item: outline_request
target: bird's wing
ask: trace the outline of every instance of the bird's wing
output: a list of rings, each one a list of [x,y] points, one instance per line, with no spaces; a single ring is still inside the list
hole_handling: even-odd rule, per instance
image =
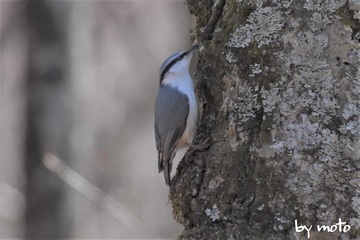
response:
[[[174,153],[175,147],[177,143],[183,134],[186,127],[187,118],[189,113],[189,100],[187,96],[176,89],[170,86],[162,85],[158,93],[155,105],[155,130],[156,146],[158,151],[159,157],[159,164],[158,162],[159,172],[160,172],[165,168],[171,168],[171,163]],[[171,169],[165,169],[170,174]]]

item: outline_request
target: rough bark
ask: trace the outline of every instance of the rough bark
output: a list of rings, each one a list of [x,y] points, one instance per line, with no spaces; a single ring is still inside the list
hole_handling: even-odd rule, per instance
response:
[[[196,141],[211,136],[212,144],[207,151],[188,154],[179,166],[171,188],[171,202],[174,209],[174,218],[186,227],[179,239],[307,239],[306,231],[295,232],[295,219],[299,225],[313,226],[310,233],[312,239],[360,239],[360,233],[360,58],[360,39],[359,6],[352,0],[253,1],[219,0],[214,3],[210,1],[187,0],[190,11],[196,18],[196,25],[192,36],[204,46],[200,51],[195,77],[198,81],[197,89],[203,111],[203,116]],[[346,232],[318,232],[316,225],[335,225],[340,219],[352,228]]]

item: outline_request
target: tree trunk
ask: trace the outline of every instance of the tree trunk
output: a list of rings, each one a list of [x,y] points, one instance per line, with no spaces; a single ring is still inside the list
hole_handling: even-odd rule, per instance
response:
[[[360,238],[360,62],[360,43],[359,5],[354,1],[339,0],[323,1],[304,0],[294,1],[254,1],[218,0],[212,5],[211,1],[187,0],[189,8],[196,18],[196,26],[192,34],[204,47],[200,50],[195,77],[198,81],[197,90],[203,112],[196,142],[211,136],[212,142],[209,150],[186,155],[185,160],[180,163],[171,188],[171,200],[174,210],[174,218],[186,227],[179,239],[308,239],[356,239]],[[318,229],[321,225],[330,226],[334,232]],[[308,232],[302,225],[312,229]]]
[[[44,152],[50,152],[61,155],[65,160],[69,157],[68,131],[70,119],[67,100],[69,96],[67,83],[66,48],[67,39],[65,34],[68,5],[62,2],[50,1],[28,1],[26,6],[28,27],[28,76],[26,80],[26,92],[27,98],[26,121],[25,161],[26,187],[25,193],[26,197],[25,230],[25,238],[30,239],[50,239],[67,238],[71,230],[71,224],[66,206],[64,184],[60,178],[45,168],[42,161]]]

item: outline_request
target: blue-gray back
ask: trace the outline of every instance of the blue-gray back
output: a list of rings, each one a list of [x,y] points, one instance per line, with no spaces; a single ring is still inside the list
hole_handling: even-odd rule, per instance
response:
[[[189,102],[188,97],[170,86],[162,85],[159,90],[156,100],[155,107],[155,129],[156,145],[158,152],[163,153],[165,158],[171,157],[172,152],[176,144],[181,137],[184,132],[186,125],[187,119],[189,112]]]

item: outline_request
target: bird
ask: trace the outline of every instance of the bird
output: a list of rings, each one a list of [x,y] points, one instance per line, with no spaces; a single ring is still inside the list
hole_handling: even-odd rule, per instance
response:
[[[158,169],[160,174],[163,170],[166,185],[170,187],[171,183],[170,175],[172,168],[172,163],[177,151],[183,148],[190,147],[192,143],[196,131],[198,116],[198,102],[195,92],[193,80],[189,69],[191,60],[194,52],[198,49],[198,45],[194,44],[189,50],[175,53],[166,59],[162,64],[159,71],[160,77],[160,81],[159,88],[155,102],[155,108],[154,112],[155,118],[154,125],[156,146],[158,153]]]

